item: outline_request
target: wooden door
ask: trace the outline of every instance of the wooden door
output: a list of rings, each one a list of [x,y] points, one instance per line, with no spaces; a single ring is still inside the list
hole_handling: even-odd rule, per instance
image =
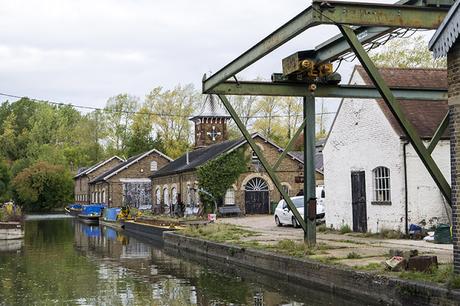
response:
[[[367,219],[366,198],[365,175],[364,171],[351,172],[352,205],[353,231],[358,232],[367,232]]]
[[[245,191],[245,206],[246,214],[268,214],[269,212],[269,191]]]
[[[268,185],[266,181],[261,178],[257,177],[252,179],[246,184],[245,189],[245,214],[268,214],[270,210],[269,207],[269,194]]]

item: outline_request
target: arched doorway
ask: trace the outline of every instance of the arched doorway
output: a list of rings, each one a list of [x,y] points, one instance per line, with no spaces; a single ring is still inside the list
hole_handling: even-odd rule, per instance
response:
[[[267,182],[263,178],[255,177],[248,181],[245,187],[245,208],[246,214],[269,214],[269,190]]]

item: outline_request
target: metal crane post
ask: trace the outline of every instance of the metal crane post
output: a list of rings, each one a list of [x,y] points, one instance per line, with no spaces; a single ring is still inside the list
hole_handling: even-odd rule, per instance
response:
[[[316,191],[315,168],[315,98],[313,94],[309,94],[303,98],[303,117],[306,122],[304,129],[304,218],[306,225],[306,229],[304,232],[304,239],[309,247],[312,247],[316,245]]]

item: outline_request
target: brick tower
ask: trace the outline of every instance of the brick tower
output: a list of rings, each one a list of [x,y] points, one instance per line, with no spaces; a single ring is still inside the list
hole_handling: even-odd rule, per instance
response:
[[[222,142],[228,139],[227,123],[231,118],[223,108],[221,103],[217,98],[212,95],[208,95],[205,100],[202,110],[196,115],[189,120],[195,122],[195,148],[200,148]]]

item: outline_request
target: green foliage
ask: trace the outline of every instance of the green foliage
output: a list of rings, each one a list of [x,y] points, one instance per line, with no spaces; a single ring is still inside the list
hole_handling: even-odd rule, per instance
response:
[[[237,226],[228,224],[209,224],[205,226],[194,227],[196,226],[190,226],[185,229],[179,232],[188,236],[195,237],[218,242],[232,242],[238,241],[243,238],[257,235],[255,232],[247,230]]]
[[[438,283],[445,283],[449,287],[453,289],[460,289],[460,276],[455,274],[453,270],[453,264],[445,264],[426,272],[406,271],[399,273],[399,276],[404,279],[407,279],[423,281],[428,281]]]
[[[382,47],[371,52],[371,57],[377,67],[411,68],[446,68],[446,59],[434,59],[428,48],[428,44],[423,35],[421,35],[408,38],[401,38],[392,40]]]
[[[36,163],[20,172],[13,180],[12,186],[16,203],[22,206],[25,211],[48,211],[58,207],[62,207],[72,200],[73,186],[73,181],[69,171],[62,166],[55,165],[42,161]]]
[[[223,155],[215,159],[210,160],[198,168],[197,174],[199,187],[210,193],[212,197],[204,193],[200,193],[200,197],[204,205],[204,211],[209,212],[213,210],[214,204],[214,200],[218,202],[222,200],[226,192],[238,178],[241,174],[247,170],[248,161],[242,149],[240,149],[227,154]]]
[[[352,231],[349,225],[348,224],[344,224],[340,226],[339,232],[342,234],[344,234],[352,232]]]
[[[7,201],[10,197],[10,190],[9,186],[11,175],[7,165],[5,161],[0,159],[0,201],[2,202]]]

